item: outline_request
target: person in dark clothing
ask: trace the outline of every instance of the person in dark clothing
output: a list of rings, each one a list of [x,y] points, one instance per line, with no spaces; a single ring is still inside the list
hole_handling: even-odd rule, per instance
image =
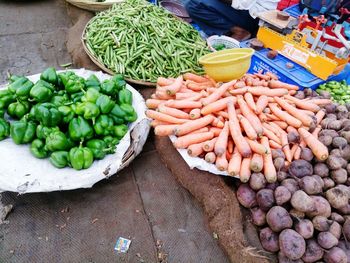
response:
[[[258,29],[258,18],[256,18],[258,12],[277,8],[278,0],[189,0],[185,5],[190,16],[208,36],[213,35],[227,35],[241,41],[255,35]]]

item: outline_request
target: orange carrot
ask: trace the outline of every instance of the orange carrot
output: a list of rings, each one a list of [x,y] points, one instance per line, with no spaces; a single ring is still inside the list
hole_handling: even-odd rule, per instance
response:
[[[163,100],[155,99],[147,99],[146,102],[146,106],[150,109],[155,109],[161,104],[167,101]]]
[[[219,120],[221,119],[215,118],[214,118],[211,124],[213,126],[218,128],[222,128],[224,127],[224,123],[221,121]],[[207,114],[206,116],[208,116]]]
[[[263,156],[260,154],[254,153],[251,160],[250,164],[250,168],[252,171],[257,173],[262,171],[263,167]]]
[[[262,123],[262,124],[267,121],[268,121],[268,117],[265,115],[267,114],[261,113],[259,114],[258,115],[258,116],[260,120]]]
[[[267,182],[272,183],[276,181],[277,179],[277,175],[276,170],[273,163],[272,156],[271,154],[266,154],[264,155],[263,156],[263,168],[265,177],[267,181]],[[267,149],[269,153],[271,153],[270,147],[269,146],[269,142],[267,138],[263,136],[261,139],[261,142],[263,146]]]
[[[230,160],[232,156],[232,154],[227,151],[226,151],[225,155],[226,153],[226,160]]]
[[[251,174],[250,165],[251,161],[251,157],[246,157],[248,158],[243,158],[242,162],[241,163],[241,168],[239,174],[239,175],[241,182],[245,183],[249,181]]]
[[[258,114],[262,113],[263,110],[267,107],[268,103],[268,97],[264,95],[261,95],[257,101],[256,104],[256,108],[255,113]]]
[[[294,156],[294,160],[299,160],[301,155],[301,151],[302,147],[298,146],[298,147],[295,152],[293,158]]]
[[[195,93],[181,93],[179,92],[175,94],[175,98],[176,100],[180,100],[187,99],[194,96],[193,94],[198,95]]]
[[[252,87],[248,88],[248,92],[252,93],[254,96],[258,96],[265,95],[269,97],[280,96],[286,95],[288,94],[288,90],[286,89],[272,89],[265,87],[257,87],[251,88]]]
[[[158,99],[155,93],[153,94],[151,94],[150,98],[153,99],[159,100],[159,97]]]
[[[147,110],[146,112],[146,116],[150,118],[174,124],[182,124],[188,121],[189,120],[176,118],[175,117],[162,113],[152,110]]]
[[[288,125],[286,122],[282,121],[273,121],[272,123],[276,124],[278,126],[283,129],[285,129],[289,126]]]
[[[265,75],[261,73],[254,73],[254,75],[263,80],[265,80],[269,81],[271,78],[269,75],[265,74]]]
[[[159,125],[171,125],[171,123],[161,121],[157,120],[152,120],[151,125],[153,127],[155,127]]]
[[[230,137],[228,141],[227,151],[231,154],[233,153],[234,145],[233,141]]]
[[[272,111],[276,116],[282,120],[286,121],[288,124],[292,126],[297,128],[301,127],[302,123],[300,120],[292,116],[288,113],[278,108],[276,104],[270,103],[269,106]]]
[[[203,147],[202,149],[203,143],[203,142],[201,143],[193,144],[188,147],[187,149],[187,153],[192,157],[196,157],[203,153]]]
[[[210,131],[209,130],[209,128],[208,127],[205,127],[201,128],[197,130],[195,130],[187,134],[196,134],[206,132]]]
[[[208,79],[202,76],[197,75],[192,73],[185,73],[184,76],[183,76],[185,80],[191,80],[198,83],[205,82],[209,81],[208,80]]]
[[[248,90],[248,87],[242,87],[244,88],[234,89],[229,91],[230,94],[233,95],[241,95],[245,94]]]
[[[237,117],[242,127],[244,132],[245,132],[249,139],[256,140],[258,137],[257,133],[254,128],[253,128],[251,124],[245,117],[241,115],[237,115]]]
[[[257,108],[254,101],[253,95],[250,93],[246,93],[245,95],[244,93],[244,98],[249,108],[254,112],[258,111],[257,110]]]
[[[205,79],[206,77],[211,83],[213,87],[216,87],[217,83],[215,80],[208,75],[205,75]]]
[[[234,85],[233,87],[236,89],[240,89],[241,88],[246,87],[246,83],[243,81],[237,81]]]
[[[236,83],[236,80],[234,80],[223,84],[218,88],[211,94],[207,97],[202,99],[201,101],[203,106],[205,106],[216,101],[221,98],[224,93],[232,86]]]
[[[295,154],[296,150],[300,147],[299,146],[298,144],[294,144],[291,149],[291,155],[293,159]]]
[[[283,147],[281,145],[276,142],[272,140],[269,140],[269,144],[271,148],[277,149],[281,149]]]
[[[243,136],[240,129],[239,124],[235,110],[234,106],[232,101],[227,103],[228,106],[229,122],[230,133],[233,140],[240,154],[244,157],[250,157],[252,153],[250,147],[248,143]]]
[[[298,92],[295,90],[289,90],[288,94],[292,96],[296,94]],[[289,163],[287,160],[286,163],[288,162]]]
[[[187,88],[188,88],[194,91],[201,91],[206,89],[206,88],[211,86],[211,84],[207,85],[203,85],[204,83],[203,84],[195,83],[189,83],[187,84]]]
[[[318,138],[318,134],[320,133],[321,129],[321,127],[316,127],[312,133],[311,133],[317,140]]]
[[[228,122],[225,122],[224,126],[216,142],[214,147],[214,151],[217,156],[220,156],[225,153],[226,149],[227,149],[229,133],[229,129]]]
[[[317,104],[305,101],[299,99],[289,95],[285,95],[284,97],[294,103],[297,107],[301,109],[308,110],[315,112],[317,112],[321,109],[320,108]]]
[[[297,129],[292,126],[288,126],[286,130],[289,134],[290,132],[294,133],[298,135],[298,133]]]
[[[319,125],[322,120],[323,119],[325,115],[325,111],[323,110],[321,110],[317,112],[315,116],[317,121],[316,122],[317,125]]]
[[[299,86],[293,85],[286,83],[276,80],[271,80],[269,83],[269,87],[274,89],[275,88],[282,88],[290,90],[296,90],[296,91],[300,88],[298,87]]]
[[[214,138],[203,143],[203,150],[207,152],[210,152],[214,150],[215,144],[217,140],[217,137]]]
[[[157,89],[155,93],[158,100],[159,99],[164,100],[168,100],[174,98],[171,95],[167,94],[167,92],[166,91]]]
[[[211,163],[211,164],[215,163],[216,159],[216,157],[215,153],[211,152],[207,152],[209,153],[206,153],[205,158],[204,158],[206,162]]]
[[[159,112],[170,115],[171,116],[182,119],[189,119],[189,114],[186,113],[180,110],[174,108],[170,108],[163,105],[160,105],[158,108]]]
[[[302,122],[302,124],[309,127],[313,122],[312,118],[304,113],[300,111],[296,108],[292,106],[287,102],[285,100],[278,97],[274,97],[275,101],[285,110],[290,114]]]
[[[201,114],[201,110],[198,108],[194,109],[193,109],[190,111],[189,118],[193,120],[196,119],[200,118]]]
[[[270,139],[271,140],[275,141],[275,142],[280,144],[281,142],[281,141],[275,133],[274,133],[270,130],[266,128],[264,128],[264,135]]]
[[[299,111],[307,115],[312,117],[315,116],[315,113],[311,111],[307,110],[298,109]]]
[[[234,103],[236,103],[236,99],[233,97],[227,97],[222,99],[221,99],[209,104],[205,106],[201,109],[201,114],[203,115],[207,115],[213,112],[217,112],[223,110],[227,108],[227,104],[230,100],[231,101]]]
[[[219,135],[222,129],[215,127],[210,127],[209,130],[210,131],[214,133],[214,137],[220,136]]]
[[[246,139],[246,140],[248,143],[253,152],[263,155],[266,154],[268,154],[267,149],[261,144],[256,141],[250,140],[251,139]]]
[[[179,101],[173,100],[169,100],[164,104],[167,106],[173,108],[200,108],[202,107],[201,103],[196,101],[180,100]]]
[[[203,132],[205,133],[191,134],[179,137],[177,139],[173,144],[174,144],[175,148],[180,149],[182,149],[186,148],[190,145],[206,141],[212,139],[214,135],[212,132]]]
[[[278,80],[278,78],[274,73],[270,72],[266,72],[265,75],[269,76],[272,80]]]
[[[250,123],[257,133],[258,137],[259,136],[263,134],[263,128],[261,122],[257,116],[252,111],[248,106],[246,102],[244,101],[243,97],[239,96],[237,100],[239,106],[242,112],[242,114]]]
[[[233,154],[231,157],[230,162],[229,160],[228,171],[229,175],[234,176],[238,176],[241,168],[242,157],[237,148],[236,146],[233,152]]]
[[[175,135],[180,136],[184,135],[193,131],[204,127],[208,125],[213,121],[214,117],[212,115],[208,115],[206,116],[195,120],[191,120],[187,122],[182,125],[177,126],[175,130],[174,129]]]
[[[324,105],[331,104],[332,102],[332,100],[328,99],[312,99],[307,102],[309,102],[313,103],[317,105]]]
[[[300,135],[303,139],[307,145],[312,151],[317,159],[322,161],[327,159],[329,154],[328,152],[328,148],[324,145],[314,136],[305,129],[303,128],[299,128],[298,131]]]
[[[223,171],[227,170],[228,166],[228,162],[226,158],[226,154],[222,154],[224,155],[218,156],[216,158],[216,163],[215,161],[216,167],[219,169],[217,170]]]
[[[183,87],[178,91],[181,93],[190,93],[194,94],[197,92],[192,91],[194,90],[189,89],[185,86],[181,86]]]
[[[265,113],[266,118],[267,116],[268,121],[278,121],[281,119],[279,118],[273,114]]]
[[[280,136],[281,140],[282,149],[286,157],[287,161],[291,162],[292,160],[292,156],[291,151],[289,145],[287,134],[287,133],[283,131]]]
[[[203,96],[203,94],[202,93],[198,93],[193,95],[190,97],[186,99],[189,101],[196,101],[200,100]]]
[[[219,115],[217,115],[217,117],[220,121],[224,123],[225,122],[225,118]]]
[[[159,77],[157,80],[157,85],[163,86],[167,86],[173,84],[174,82],[174,80],[172,79],[168,79],[163,77]]]
[[[281,131],[280,127],[275,125],[276,124],[272,124],[272,122],[268,123],[263,123],[264,130],[265,129],[267,129],[274,133],[275,135],[280,136]]]
[[[155,135],[160,136],[166,136],[173,135],[174,133],[174,128],[178,125],[159,125],[155,127],[154,131]]]

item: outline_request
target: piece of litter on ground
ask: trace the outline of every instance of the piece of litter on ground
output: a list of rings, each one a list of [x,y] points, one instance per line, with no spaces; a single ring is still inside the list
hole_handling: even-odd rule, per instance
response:
[[[10,250],[9,252],[10,254],[14,254],[15,251],[14,250]]]
[[[45,239],[47,241],[50,239],[46,236]]]
[[[8,205],[4,206],[1,202],[1,199],[0,200],[0,225],[6,223],[7,223],[9,222],[5,220],[10,212],[12,211],[13,207],[12,205]],[[1,198],[1,195],[0,197]]]
[[[219,239],[219,237],[217,233],[213,232],[213,238],[215,239]]]
[[[178,232],[182,233],[186,233],[187,231],[184,229],[180,228],[179,227]]]
[[[136,256],[139,258],[141,258],[141,254],[140,253],[136,253]]]
[[[62,209],[61,212],[61,213],[65,213],[69,212],[69,208],[67,205],[67,207]]]
[[[114,248],[118,253],[126,253],[128,250],[131,243],[131,240],[121,237],[119,237]]]
[[[98,218],[94,218],[91,222],[91,224],[92,224],[96,223],[99,219]]]

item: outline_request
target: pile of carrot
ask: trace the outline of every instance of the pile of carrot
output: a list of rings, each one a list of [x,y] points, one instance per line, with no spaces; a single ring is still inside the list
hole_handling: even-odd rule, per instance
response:
[[[300,159],[301,147],[309,147],[318,159],[325,160],[328,156],[328,149],[316,138],[321,129],[319,125],[326,113],[319,107],[332,101],[324,99],[299,99],[292,96],[299,90],[297,86],[281,82],[273,73],[263,74],[246,74],[241,79],[223,83],[217,83],[209,77],[187,73],[175,79],[171,78],[158,78],[156,92],[146,102],[148,109],[146,115],[153,120],[151,124],[155,129],[155,134],[159,136],[177,135],[174,146],[179,149],[187,149],[188,154],[193,157],[200,157],[213,164],[221,171],[227,171],[230,176],[238,176],[242,182],[247,182],[252,172],[263,172],[268,182],[276,182],[277,173],[272,160],[271,149],[282,149],[286,157],[286,165],[296,159]],[[301,138],[301,143],[293,144],[288,141],[288,133],[293,133]]]

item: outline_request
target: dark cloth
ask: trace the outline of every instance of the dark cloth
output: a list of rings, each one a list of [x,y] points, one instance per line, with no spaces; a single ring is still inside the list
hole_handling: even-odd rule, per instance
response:
[[[196,24],[198,24],[203,31],[208,35],[226,35],[230,33],[230,29],[234,26],[240,27],[248,31],[253,35],[255,35],[258,29],[258,19],[252,18],[247,10],[237,10],[233,8],[229,5],[224,3],[219,0],[189,0],[185,5],[187,10],[189,14]]]

